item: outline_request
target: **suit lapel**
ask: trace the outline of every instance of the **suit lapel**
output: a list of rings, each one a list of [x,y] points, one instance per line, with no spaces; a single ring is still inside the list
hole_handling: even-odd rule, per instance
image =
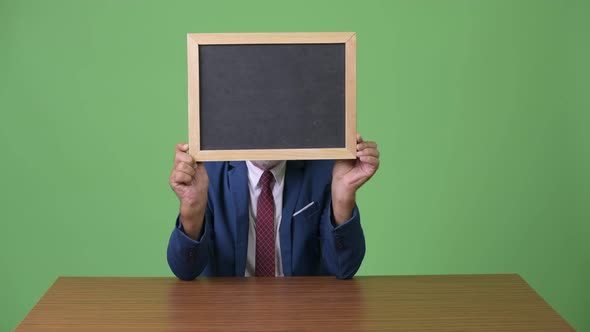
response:
[[[281,223],[279,231],[282,263],[283,267],[283,274],[286,276],[292,276],[292,249],[291,232],[292,216],[296,205],[303,180],[304,161],[288,161],[287,164],[285,176],[285,184],[283,192],[283,207]]]
[[[245,162],[234,161],[229,163],[228,179],[230,191],[232,194],[235,212],[234,224],[235,228],[234,249],[235,247],[235,276],[243,276],[245,271],[247,254],[249,218],[248,199],[249,195],[248,184],[248,178],[247,167]]]

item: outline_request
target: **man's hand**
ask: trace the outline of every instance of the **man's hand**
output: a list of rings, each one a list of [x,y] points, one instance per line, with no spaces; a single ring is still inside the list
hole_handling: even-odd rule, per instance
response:
[[[170,186],[177,196],[180,202],[180,217],[184,230],[187,235],[195,240],[199,238],[201,233],[208,196],[207,193],[209,179],[203,163],[197,163],[190,155],[186,153],[189,149],[188,144],[181,143],[176,145],[175,150],[174,166],[169,179]]]
[[[379,166],[379,153],[376,142],[364,141],[361,136],[357,133],[357,158],[353,160],[339,160],[335,162],[333,170],[332,187],[332,206],[335,222],[339,225],[352,217],[352,212],[355,205],[355,194],[358,189],[374,175]]]

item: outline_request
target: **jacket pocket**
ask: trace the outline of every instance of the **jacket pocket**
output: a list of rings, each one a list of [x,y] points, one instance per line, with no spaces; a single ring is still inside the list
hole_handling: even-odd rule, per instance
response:
[[[311,201],[311,202],[298,209],[297,210],[293,215],[294,219],[307,219],[312,216],[319,212],[320,209],[318,204],[314,201]]]

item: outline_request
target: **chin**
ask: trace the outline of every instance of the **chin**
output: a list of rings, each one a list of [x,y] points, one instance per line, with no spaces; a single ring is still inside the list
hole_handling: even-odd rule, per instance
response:
[[[253,164],[259,168],[263,169],[264,170],[269,170],[273,168],[283,161],[279,160],[255,160],[257,161],[252,161],[252,165]]]

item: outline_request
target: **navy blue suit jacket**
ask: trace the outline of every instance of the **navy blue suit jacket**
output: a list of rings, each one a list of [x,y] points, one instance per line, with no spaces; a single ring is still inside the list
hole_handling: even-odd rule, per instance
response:
[[[350,278],[358,271],[365,253],[365,241],[360,219],[358,208],[354,208],[352,219],[334,228],[331,206],[331,186],[333,161],[288,161],[286,165],[282,218],[279,231],[283,272],[285,276],[323,275],[330,274],[340,278]],[[170,268],[177,277],[184,280],[191,280],[199,276],[244,276],[247,256],[249,209],[248,170],[245,162],[210,162],[204,163],[209,177],[208,202],[202,235],[198,242],[185,235],[178,217],[168,245],[167,258]],[[311,203],[315,203],[293,218],[293,214]]]

